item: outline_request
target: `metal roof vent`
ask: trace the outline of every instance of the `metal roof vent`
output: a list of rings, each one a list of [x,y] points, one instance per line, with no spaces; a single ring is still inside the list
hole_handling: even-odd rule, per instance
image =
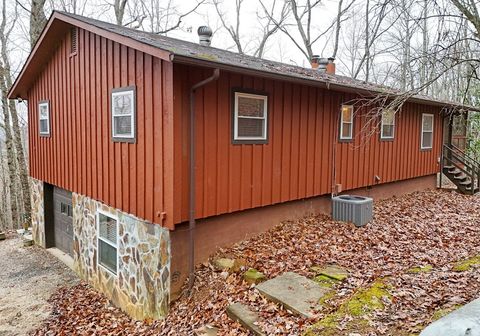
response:
[[[211,38],[213,34],[213,33],[210,27],[206,26],[200,26],[197,31],[197,33],[199,37],[199,44],[205,46],[210,46],[211,42]]]
[[[373,219],[373,199],[368,197],[348,195],[340,195],[332,198],[332,216],[333,220],[348,222],[352,222],[358,227],[363,226],[369,222]]]

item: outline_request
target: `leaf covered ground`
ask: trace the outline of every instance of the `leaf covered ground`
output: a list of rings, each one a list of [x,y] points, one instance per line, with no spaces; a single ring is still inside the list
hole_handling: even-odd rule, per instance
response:
[[[259,325],[267,335],[300,335],[306,332],[310,335],[415,335],[427,324],[452,309],[468,302],[480,295],[480,262],[476,262],[480,252],[480,197],[461,195],[455,192],[434,190],[409,194],[401,197],[376,202],[374,209],[374,221],[361,229],[349,224],[331,221],[327,216],[315,216],[292,222],[285,222],[265,233],[217,252],[212,258],[224,257],[242,259],[248,267],[253,267],[271,278],[284,272],[291,271],[313,278],[312,266],[334,263],[348,269],[351,273],[347,280],[333,286],[334,290],[314,319],[309,320],[296,316],[263,298],[254,287],[243,281],[242,272],[217,272],[210,262],[199,265],[196,271],[196,282],[192,296],[181,298],[172,305],[170,314],[164,321],[154,322],[149,321],[137,322],[130,319],[118,309],[112,307],[104,297],[84,283],[58,291],[50,300],[54,308],[52,313],[35,335],[63,334],[68,335],[190,335],[205,325],[218,327],[220,335],[248,335],[245,330],[226,316],[225,309],[229,303],[242,302],[257,310],[262,319]],[[379,299],[368,313],[357,316],[350,308],[368,288],[377,287],[380,280],[388,294]]]

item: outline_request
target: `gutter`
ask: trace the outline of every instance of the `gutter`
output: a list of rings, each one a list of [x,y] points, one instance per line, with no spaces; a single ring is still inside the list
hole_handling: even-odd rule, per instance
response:
[[[196,211],[195,196],[196,191],[195,184],[195,172],[196,168],[195,153],[195,108],[195,96],[196,90],[204,86],[209,83],[218,79],[220,74],[220,69],[215,68],[213,74],[209,77],[193,85],[190,90],[190,147],[189,145],[190,153],[189,180],[190,189],[189,187],[189,264],[189,273],[188,294],[190,294],[194,283],[194,271],[195,263],[194,259],[195,255],[194,251],[195,247],[195,232],[196,226],[195,215]]]

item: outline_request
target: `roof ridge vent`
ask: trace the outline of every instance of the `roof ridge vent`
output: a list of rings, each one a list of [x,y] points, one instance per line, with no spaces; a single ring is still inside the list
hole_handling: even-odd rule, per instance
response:
[[[206,26],[200,26],[197,31],[197,33],[199,37],[199,44],[203,46],[210,46],[213,33],[210,27]]]

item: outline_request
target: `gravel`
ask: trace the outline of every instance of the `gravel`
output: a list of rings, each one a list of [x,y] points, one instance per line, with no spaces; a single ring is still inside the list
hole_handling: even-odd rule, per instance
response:
[[[0,242],[0,336],[27,335],[31,330],[35,330],[51,312],[51,306],[47,301],[50,297],[59,287],[76,285],[79,281],[74,272],[58,260],[46,250],[36,246],[28,247],[23,247],[22,241],[15,233],[7,234],[7,239]]]

